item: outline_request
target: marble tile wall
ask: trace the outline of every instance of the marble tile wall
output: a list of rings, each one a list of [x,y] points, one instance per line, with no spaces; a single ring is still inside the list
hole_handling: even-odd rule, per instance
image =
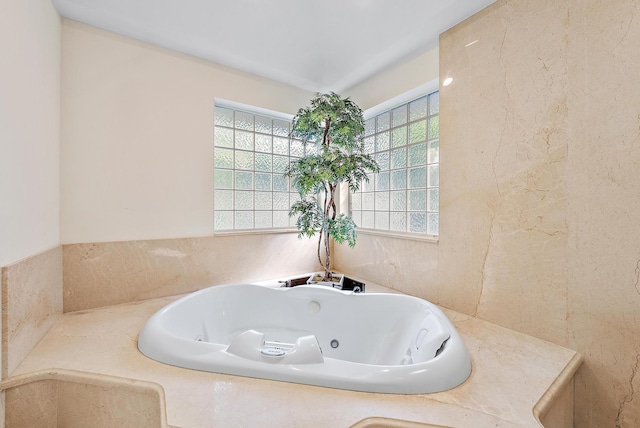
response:
[[[2,377],[4,378],[11,374],[17,366],[47,332],[62,312],[62,247],[58,246],[52,249],[1,268],[2,284]]]
[[[640,427],[640,285],[640,81],[634,77],[640,67],[640,2],[624,0],[600,1],[594,0],[501,0],[440,36],[440,78],[453,77],[453,84],[440,90],[441,141],[440,240],[437,244],[367,236],[353,249],[337,247],[336,268],[366,278],[379,275],[382,284],[430,299],[442,305],[579,351],[586,358],[575,384],[575,427]]]
[[[6,428],[34,427],[63,427],[67,428],[106,427],[115,427],[158,428],[167,427],[163,392],[160,386],[149,383],[62,370],[54,370],[49,372],[40,372],[28,375],[17,376],[6,386],[6,407],[5,424]]]
[[[218,236],[194,238],[78,244],[64,245],[64,312],[73,311],[190,292],[207,286],[235,282],[264,280],[310,272],[318,269],[315,240],[298,239],[296,233],[278,234]]]

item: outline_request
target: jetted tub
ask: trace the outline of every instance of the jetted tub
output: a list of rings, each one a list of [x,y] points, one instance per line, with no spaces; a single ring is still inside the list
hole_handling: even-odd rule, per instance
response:
[[[148,357],[167,364],[197,370],[369,392],[412,394],[438,392],[456,387],[467,379],[471,371],[470,357],[459,335],[447,317],[436,306],[422,299],[400,294],[346,292],[327,287],[310,285],[287,288],[273,288],[251,284],[213,286],[188,295],[168,305],[150,317],[139,336],[138,349]]]

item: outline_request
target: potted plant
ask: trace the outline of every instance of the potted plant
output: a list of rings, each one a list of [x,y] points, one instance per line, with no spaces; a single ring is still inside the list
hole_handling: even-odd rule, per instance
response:
[[[358,191],[362,182],[368,181],[368,174],[379,171],[378,164],[372,156],[364,152],[364,120],[362,110],[354,102],[335,93],[323,94],[317,93],[308,106],[300,109],[292,120],[291,137],[301,140],[305,146],[315,145],[315,150],[307,150],[307,155],[290,163],[284,175],[291,178],[293,185],[300,194],[300,200],[291,206],[289,216],[298,216],[296,224],[300,237],[311,237],[319,233],[317,256],[323,271],[317,279],[311,277],[310,282],[319,283],[332,283],[336,275],[331,272],[331,239],[340,244],[346,242],[352,248],[356,243],[356,225],[350,216],[343,213],[338,213],[336,202],[336,193],[343,183],[351,191]]]

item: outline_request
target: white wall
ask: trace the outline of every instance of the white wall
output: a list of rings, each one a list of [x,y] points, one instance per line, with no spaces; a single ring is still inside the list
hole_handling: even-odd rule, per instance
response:
[[[375,106],[399,95],[409,91],[434,79],[437,79],[439,75],[439,48],[436,47],[405,62],[401,63],[382,72],[354,87],[346,91],[345,95],[349,96],[364,110]]]
[[[62,140],[61,165],[62,243],[77,243],[205,236],[213,233],[213,99],[217,97],[288,113],[295,113],[300,106],[306,105],[313,94],[298,89],[70,21],[63,20],[62,87]]]
[[[60,19],[49,0],[3,0],[0,4],[0,125],[0,266],[5,265],[56,246],[60,244],[59,156],[60,148]]]

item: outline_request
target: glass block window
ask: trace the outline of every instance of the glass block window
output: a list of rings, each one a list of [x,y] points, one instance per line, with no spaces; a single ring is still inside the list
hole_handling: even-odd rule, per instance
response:
[[[369,177],[369,182],[364,184],[358,192],[351,194],[351,215],[359,228],[395,233],[406,233],[437,237],[439,226],[439,93],[436,91],[367,119],[365,129],[365,150],[375,155],[380,167],[380,172]]]
[[[298,158],[304,155],[304,147],[301,141],[290,140],[289,136],[291,121],[284,119],[232,108],[222,105],[215,105],[214,134],[214,232],[295,228],[295,218],[290,219],[288,214],[290,206],[300,197],[283,173],[292,159]]]

